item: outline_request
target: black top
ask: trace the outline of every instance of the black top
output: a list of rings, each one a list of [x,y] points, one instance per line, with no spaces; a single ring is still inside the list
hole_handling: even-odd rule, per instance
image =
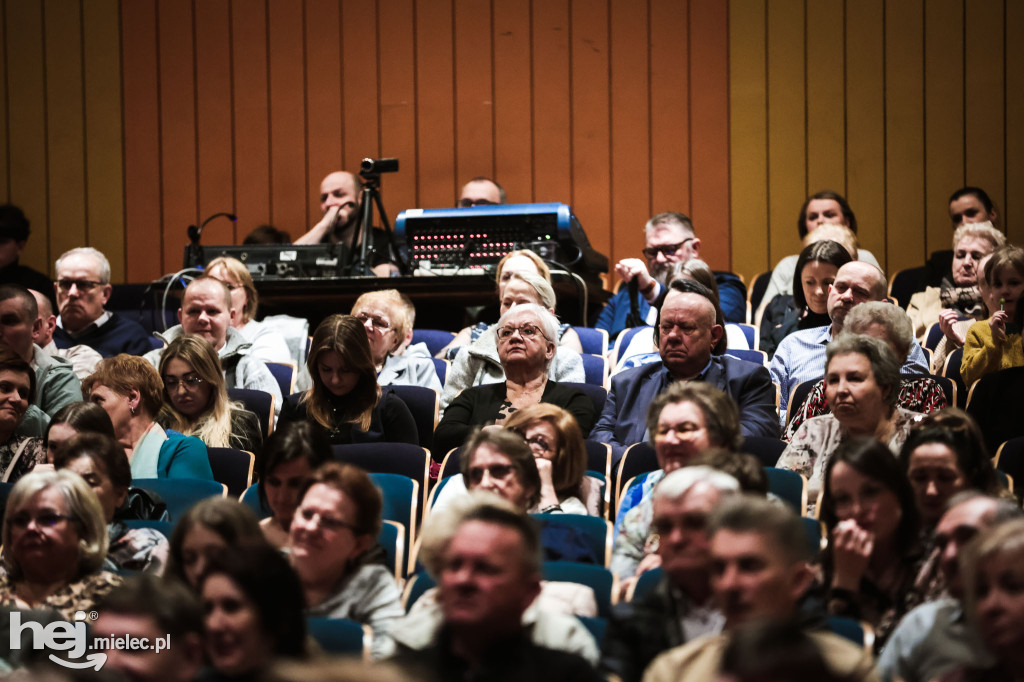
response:
[[[373,411],[369,430],[364,431],[351,422],[341,422],[337,418],[331,431],[325,431],[332,445],[378,442],[397,442],[418,445],[419,441],[416,425],[409,409],[403,401],[388,387],[383,387],[381,397]],[[289,396],[285,399],[279,418],[279,425],[294,421],[306,420],[317,427],[322,428],[318,423],[308,417],[306,402],[301,400],[306,393],[297,393]],[[328,399],[332,404],[336,416],[344,407],[346,396],[332,396]]]
[[[472,387],[463,391],[451,403],[445,411],[444,416],[434,433],[434,458],[440,461],[449,450],[462,445],[473,428],[493,423],[497,418],[501,407],[506,398],[506,382],[501,382]],[[576,419],[583,434],[589,433],[597,418],[593,401],[580,389],[563,385],[549,379],[539,402],[556,405],[570,412]]]
[[[55,297],[54,283],[49,277],[28,266],[20,265],[16,259],[14,262],[4,268],[0,268],[0,284],[19,284],[29,289],[37,291],[48,298],[55,313],[58,309]]]
[[[153,349],[149,335],[141,325],[134,321],[120,316],[116,313],[111,313],[109,320],[100,327],[94,326],[83,334],[72,336],[60,326],[55,329],[53,339],[56,346],[62,349],[81,344],[89,346],[106,358],[122,353],[133,355],[143,355]]]

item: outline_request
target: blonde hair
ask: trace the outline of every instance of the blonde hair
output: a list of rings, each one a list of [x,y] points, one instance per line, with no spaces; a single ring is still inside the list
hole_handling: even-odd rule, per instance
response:
[[[552,461],[552,482],[559,500],[572,496],[580,496],[580,487],[586,474],[587,456],[582,432],[575,417],[565,409],[549,403],[539,403],[514,412],[505,423],[505,427],[519,432],[525,436],[525,432],[533,422],[543,421],[551,425],[557,434],[559,442]]]
[[[508,260],[516,256],[522,256],[527,258],[533,262],[536,267],[539,274],[549,283],[551,282],[551,276],[549,267],[538,254],[530,250],[514,250],[506,254],[498,263],[495,273],[496,282],[499,289],[501,288],[502,276],[504,268]]]
[[[858,260],[859,243],[855,232],[848,227],[838,223],[824,223],[806,235],[803,240],[803,246],[806,247],[814,243],[826,240],[837,242],[846,249],[852,260]]]
[[[246,296],[246,304],[240,312],[241,318],[238,323],[242,326],[255,318],[258,305],[258,295],[251,274],[246,266],[235,258],[220,256],[210,261],[206,266],[206,272],[209,273],[217,267],[223,267],[231,277],[244,289]]]
[[[160,359],[159,370],[162,379],[167,364],[173,359],[179,359],[191,366],[193,372],[211,387],[210,397],[202,412],[195,420],[191,420],[175,408],[166,387],[164,388],[165,398],[158,420],[164,426],[180,432],[187,436],[195,436],[211,447],[230,447],[232,405],[229,401],[220,361],[216,352],[207,340],[197,335],[181,335],[172,341],[163,352]]]
[[[396,338],[396,347],[402,343],[409,331],[413,329],[415,320],[415,307],[410,299],[396,289],[385,289],[372,291],[364,293],[357,298],[351,309],[353,316],[364,306],[374,303],[386,305],[389,309]]]

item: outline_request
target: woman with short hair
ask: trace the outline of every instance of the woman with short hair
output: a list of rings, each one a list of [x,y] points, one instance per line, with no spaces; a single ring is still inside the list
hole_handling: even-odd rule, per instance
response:
[[[40,439],[17,434],[17,430],[35,396],[36,386],[36,374],[29,364],[10,349],[0,347],[0,481],[13,483],[45,460],[46,451]]]

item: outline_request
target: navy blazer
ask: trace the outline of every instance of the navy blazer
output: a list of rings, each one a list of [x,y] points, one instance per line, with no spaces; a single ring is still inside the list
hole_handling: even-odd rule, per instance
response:
[[[645,441],[647,410],[654,398],[671,383],[672,379],[661,361],[620,372],[612,377],[610,390],[600,418],[588,439],[613,445],[613,458],[617,461],[628,445]],[[738,403],[742,435],[780,438],[779,421],[776,407],[776,391],[769,372],[763,365],[743,360],[728,355],[712,356],[711,364],[702,379],[729,394]]]

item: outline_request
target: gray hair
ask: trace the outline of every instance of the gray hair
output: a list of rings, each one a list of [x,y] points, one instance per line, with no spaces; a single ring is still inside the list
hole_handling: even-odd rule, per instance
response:
[[[954,231],[952,243],[953,250],[955,251],[959,242],[966,237],[971,237],[984,239],[992,244],[992,251],[1006,244],[1006,238],[1004,234],[993,226],[992,222],[986,221],[981,223],[963,224]]]
[[[556,308],[556,296],[549,281],[539,274],[530,272],[511,272],[505,285],[514,280],[518,280],[522,281],[534,289],[538,295],[544,307],[553,310]]]
[[[872,301],[857,305],[846,316],[843,327],[843,331],[853,334],[867,334],[867,328],[876,323],[885,328],[887,337],[895,346],[898,355],[897,359],[904,362],[908,356],[914,339],[913,327],[909,317],[901,307],[885,302]]]
[[[708,537],[712,537],[721,530],[726,530],[736,533],[753,533],[768,536],[770,545],[782,551],[791,562],[806,561],[810,559],[804,526],[799,516],[787,505],[776,504],[763,497],[743,494],[734,496],[717,506],[710,516],[708,527]]]
[[[648,220],[645,226],[645,235],[658,227],[675,227],[683,231],[690,238],[695,237],[695,231],[691,219],[686,215],[680,212],[670,211],[666,211],[655,215]]]
[[[558,344],[558,330],[559,324],[557,319],[549,310],[542,306],[537,304],[530,303],[528,304],[518,304],[513,306],[501,317],[496,325],[492,328],[496,338],[497,334],[497,329],[505,325],[510,317],[518,313],[527,312],[533,313],[537,317],[546,338],[557,346]]]
[[[107,284],[110,282],[111,272],[109,261],[103,253],[92,247],[78,247],[65,252],[55,261],[55,272],[59,272],[62,263],[68,258],[74,256],[89,256],[96,260],[99,267],[99,275],[101,284]]]
[[[696,465],[683,467],[666,475],[655,487],[653,493],[653,500],[675,500],[681,498],[692,488],[699,483],[706,483],[720,492],[723,496],[741,492],[740,483],[733,476],[706,465]]]
[[[876,384],[884,390],[889,389],[885,400],[891,409],[896,405],[900,387],[900,365],[889,346],[879,339],[861,334],[842,333],[826,347],[826,376],[829,364],[835,356],[851,353],[863,355],[869,360]]]

